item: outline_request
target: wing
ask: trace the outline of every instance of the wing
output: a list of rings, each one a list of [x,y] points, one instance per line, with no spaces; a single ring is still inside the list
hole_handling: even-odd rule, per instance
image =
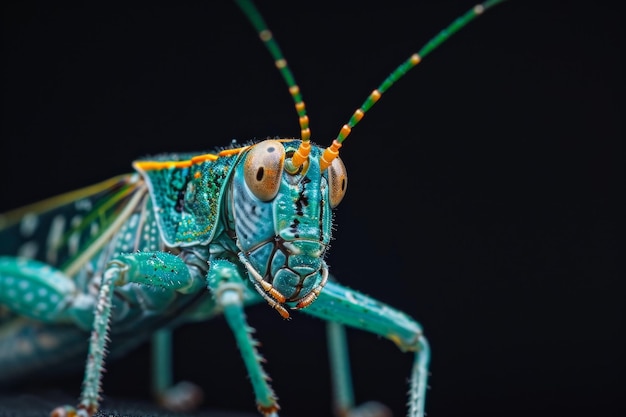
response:
[[[21,256],[41,261],[62,269],[66,265],[72,262],[87,248],[104,235],[124,210],[128,210],[129,203],[136,205],[141,200],[136,193],[148,193],[144,182],[137,173],[118,176],[94,185],[44,200],[0,215],[0,255]]]

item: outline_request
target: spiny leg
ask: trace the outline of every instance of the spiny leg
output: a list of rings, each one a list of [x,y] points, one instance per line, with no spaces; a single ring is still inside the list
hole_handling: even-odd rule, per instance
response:
[[[415,352],[414,364],[411,372],[408,417],[424,417],[425,397],[427,387],[428,369],[430,358],[430,349],[427,341],[422,332],[421,326],[407,315],[387,305],[377,301],[372,298],[345,287],[335,282],[328,282],[325,288],[314,303],[302,311],[308,314],[330,321],[353,327],[383,336],[391,340],[403,351],[410,351]],[[336,396],[340,407],[351,406],[351,394],[338,392]],[[349,389],[349,382],[338,382],[344,391]]]
[[[211,290],[218,304],[222,306],[224,315],[234,335],[253,387],[258,410],[265,416],[277,416],[277,412],[280,408],[277,402],[277,398],[268,381],[269,377],[260,365],[264,360],[257,351],[258,342],[251,336],[255,330],[248,325],[244,310],[247,289],[245,285],[246,278],[242,277],[239,269],[230,261],[222,260],[211,261],[208,277],[208,286]]]
[[[160,252],[141,252],[139,253],[119,255],[109,263],[102,277],[96,305],[93,325],[89,345],[89,349],[80,399],[77,408],[66,406],[59,407],[52,411],[51,417],[80,416],[93,416],[98,410],[100,399],[100,390],[103,366],[105,358],[114,288],[131,282],[182,291],[192,291],[197,289],[196,283],[202,282],[202,278],[197,276],[196,270],[187,268],[183,260],[172,254]]]

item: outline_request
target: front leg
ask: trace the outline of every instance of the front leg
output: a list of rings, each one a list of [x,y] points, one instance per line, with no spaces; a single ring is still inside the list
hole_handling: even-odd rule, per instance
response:
[[[136,283],[184,292],[195,291],[204,281],[195,268],[188,268],[181,258],[169,253],[159,252],[138,252],[138,253],[118,255],[109,263],[102,277],[94,314],[94,320],[89,345],[89,350],[79,404],[76,409],[70,406],[59,407],[52,411],[51,417],[80,416],[92,416],[97,412],[99,405],[99,394],[109,329],[114,288],[129,283]]]
[[[421,326],[407,315],[391,307],[363,294],[343,286],[335,282],[328,282],[316,301],[302,311],[330,322],[334,322],[353,327],[380,335],[392,341],[403,351],[410,351],[415,352],[415,360],[411,375],[409,398],[409,417],[423,417],[424,413],[430,351],[428,343],[422,332]],[[339,414],[349,413],[352,406],[350,382],[346,372],[342,372],[335,380],[336,407]],[[333,364],[335,368],[348,369],[346,355],[342,355],[343,345],[335,349],[337,362],[342,365]],[[333,354],[333,349],[331,345],[331,359]]]
[[[258,409],[265,416],[277,416],[277,412],[280,408],[275,394],[269,383],[269,378],[261,364],[264,360],[256,349],[257,343],[252,336],[253,329],[247,323],[244,311],[244,305],[249,301],[259,299],[258,294],[249,290],[245,284],[247,277],[242,276],[241,272],[233,262],[225,260],[216,260],[211,262],[208,278],[208,286],[214,295],[217,303],[222,307],[225,318],[234,335],[253,387]]]

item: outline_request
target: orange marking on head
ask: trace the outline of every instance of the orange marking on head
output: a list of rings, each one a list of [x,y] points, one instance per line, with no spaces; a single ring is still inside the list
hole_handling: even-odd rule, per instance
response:
[[[195,156],[191,159],[191,163],[195,164],[204,162],[208,160],[213,161],[218,159],[218,156],[214,154],[204,154],[202,155]]]
[[[226,149],[219,152],[218,156],[222,157],[225,156],[229,156],[241,153],[243,151],[248,148],[250,147],[248,146],[243,147],[230,149]]]
[[[179,168],[184,168],[189,167],[193,164],[189,159],[184,161],[138,161],[134,164],[136,168],[147,171],[150,170],[166,169]]]
[[[187,168],[195,164],[202,163],[206,161],[214,161],[222,157],[224,157],[238,154],[249,147],[248,146],[244,147],[223,150],[218,154],[205,154],[194,156],[190,160],[174,161],[135,161],[134,164],[135,168],[146,171],[162,169],[183,168]]]
[[[201,173],[200,171],[196,171],[194,174],[194,178],[196,179],[200,178],[202,174]]]

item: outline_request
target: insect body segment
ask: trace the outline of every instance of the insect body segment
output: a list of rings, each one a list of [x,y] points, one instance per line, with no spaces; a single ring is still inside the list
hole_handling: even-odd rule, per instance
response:
[[[237,160],[238,154],[218,156],[207,154],[212,157],[203,156],[188,159],[172,160],[172,155],[165,155],[156,160],[134,162],[135,168],[141,172],[147,183],[154,201],[154,209],[162,236],[168,246],[175,247],[205,244],[211,240],[216,232],[221,200],[213,197],[223,193],[231,167]]]
[[[222,210],[223,200],[233,204],[223,209],[233,211],[229,224],[243,263],[250,275],[255,288],[285,318],[290,317],[283,304],[288,303],[294,308],[303,308],[313,302],[327,281],[328,272],[323,257],[330,239],[331,211],[327,206],[335,207],[345,194],[346,174],[340,159],[334,169],[322,173],[319,164],[321,151],[314,146],[310,156],[295,174],[285,170],[286,162],[294,157],[302,142],[298,140],[290,141],[266,140],[252,146],[207,157],[173,160],[170,154],[154,160],[134,162],[135,166],[145,178],[154,200],[154,209],[164,242],[171,247],[181,247],[209,243],[219,229],[218,218]],[[222,199],[211,199],[215,195],[228,195]]]
[[[344,329],[345,325],[380,335],[416,356],[410,373],[409,417],[424,416],[430,348],[418,322],[390,306],[336,282],[325,261],[333,227],[332,210],[341,203],[347,188],[347,172],[338,154],[343,141],[381,95],[442,42],[488,8],[504,0],[489,0],[461,16],[393,71],[367,98],[325,150],[311,142],[308,118],[299,88],[275,40],[255,7],[248,0],[236,0],[274,58],[296,105],[302,139],[270,139],[238,148],[199,154],[170,154],[133,162],[136,173],[119,176],[103,183],[1,215],[0,219],[0,385],[41,373],[68,370],[87,357],[79,406],[63,406],[52,411],[52,417],[94,416],[100,404],[100,385],[107,351],[115,358],[155,335],[154,393],[165,406],[179,403],[164,353],[168,351],[169,332],[181,323],[210,319],[222,313],[234,336],[249,375],[258,409],[266,416],[275,416],[280,409],[244,311],[245,307],[265,301],[286,320],[294,309],[328,321],[328,341],[336,415],[371,415],[373,409],[354,407]],[[90,331],[88,346],[83,342]],[[115,342],[107,347],[109,337]]]
[[[285,156],[292,158],[302,141],[281,142],[274,140],[267,140],[250,148],[245,156],[245,163],[236,167],[232,184],[233,224],[237,237],[237,245],[241,252],[241,258],[254,280],[255,287],[285,318],[289,315],[281,304],[289,303],[295,308],[303,308],[313,302],[327,281],[328,269],[323,259],[331,236],[331,214],[329,202],[338,203],[346,190],[334,184],[337,173],[322,172],[319,163],[320,149],[313,146],[308,163],[302,165],[298,173],[293,174],[283,169]],[[275,196],[267,202],[269,196]]]

